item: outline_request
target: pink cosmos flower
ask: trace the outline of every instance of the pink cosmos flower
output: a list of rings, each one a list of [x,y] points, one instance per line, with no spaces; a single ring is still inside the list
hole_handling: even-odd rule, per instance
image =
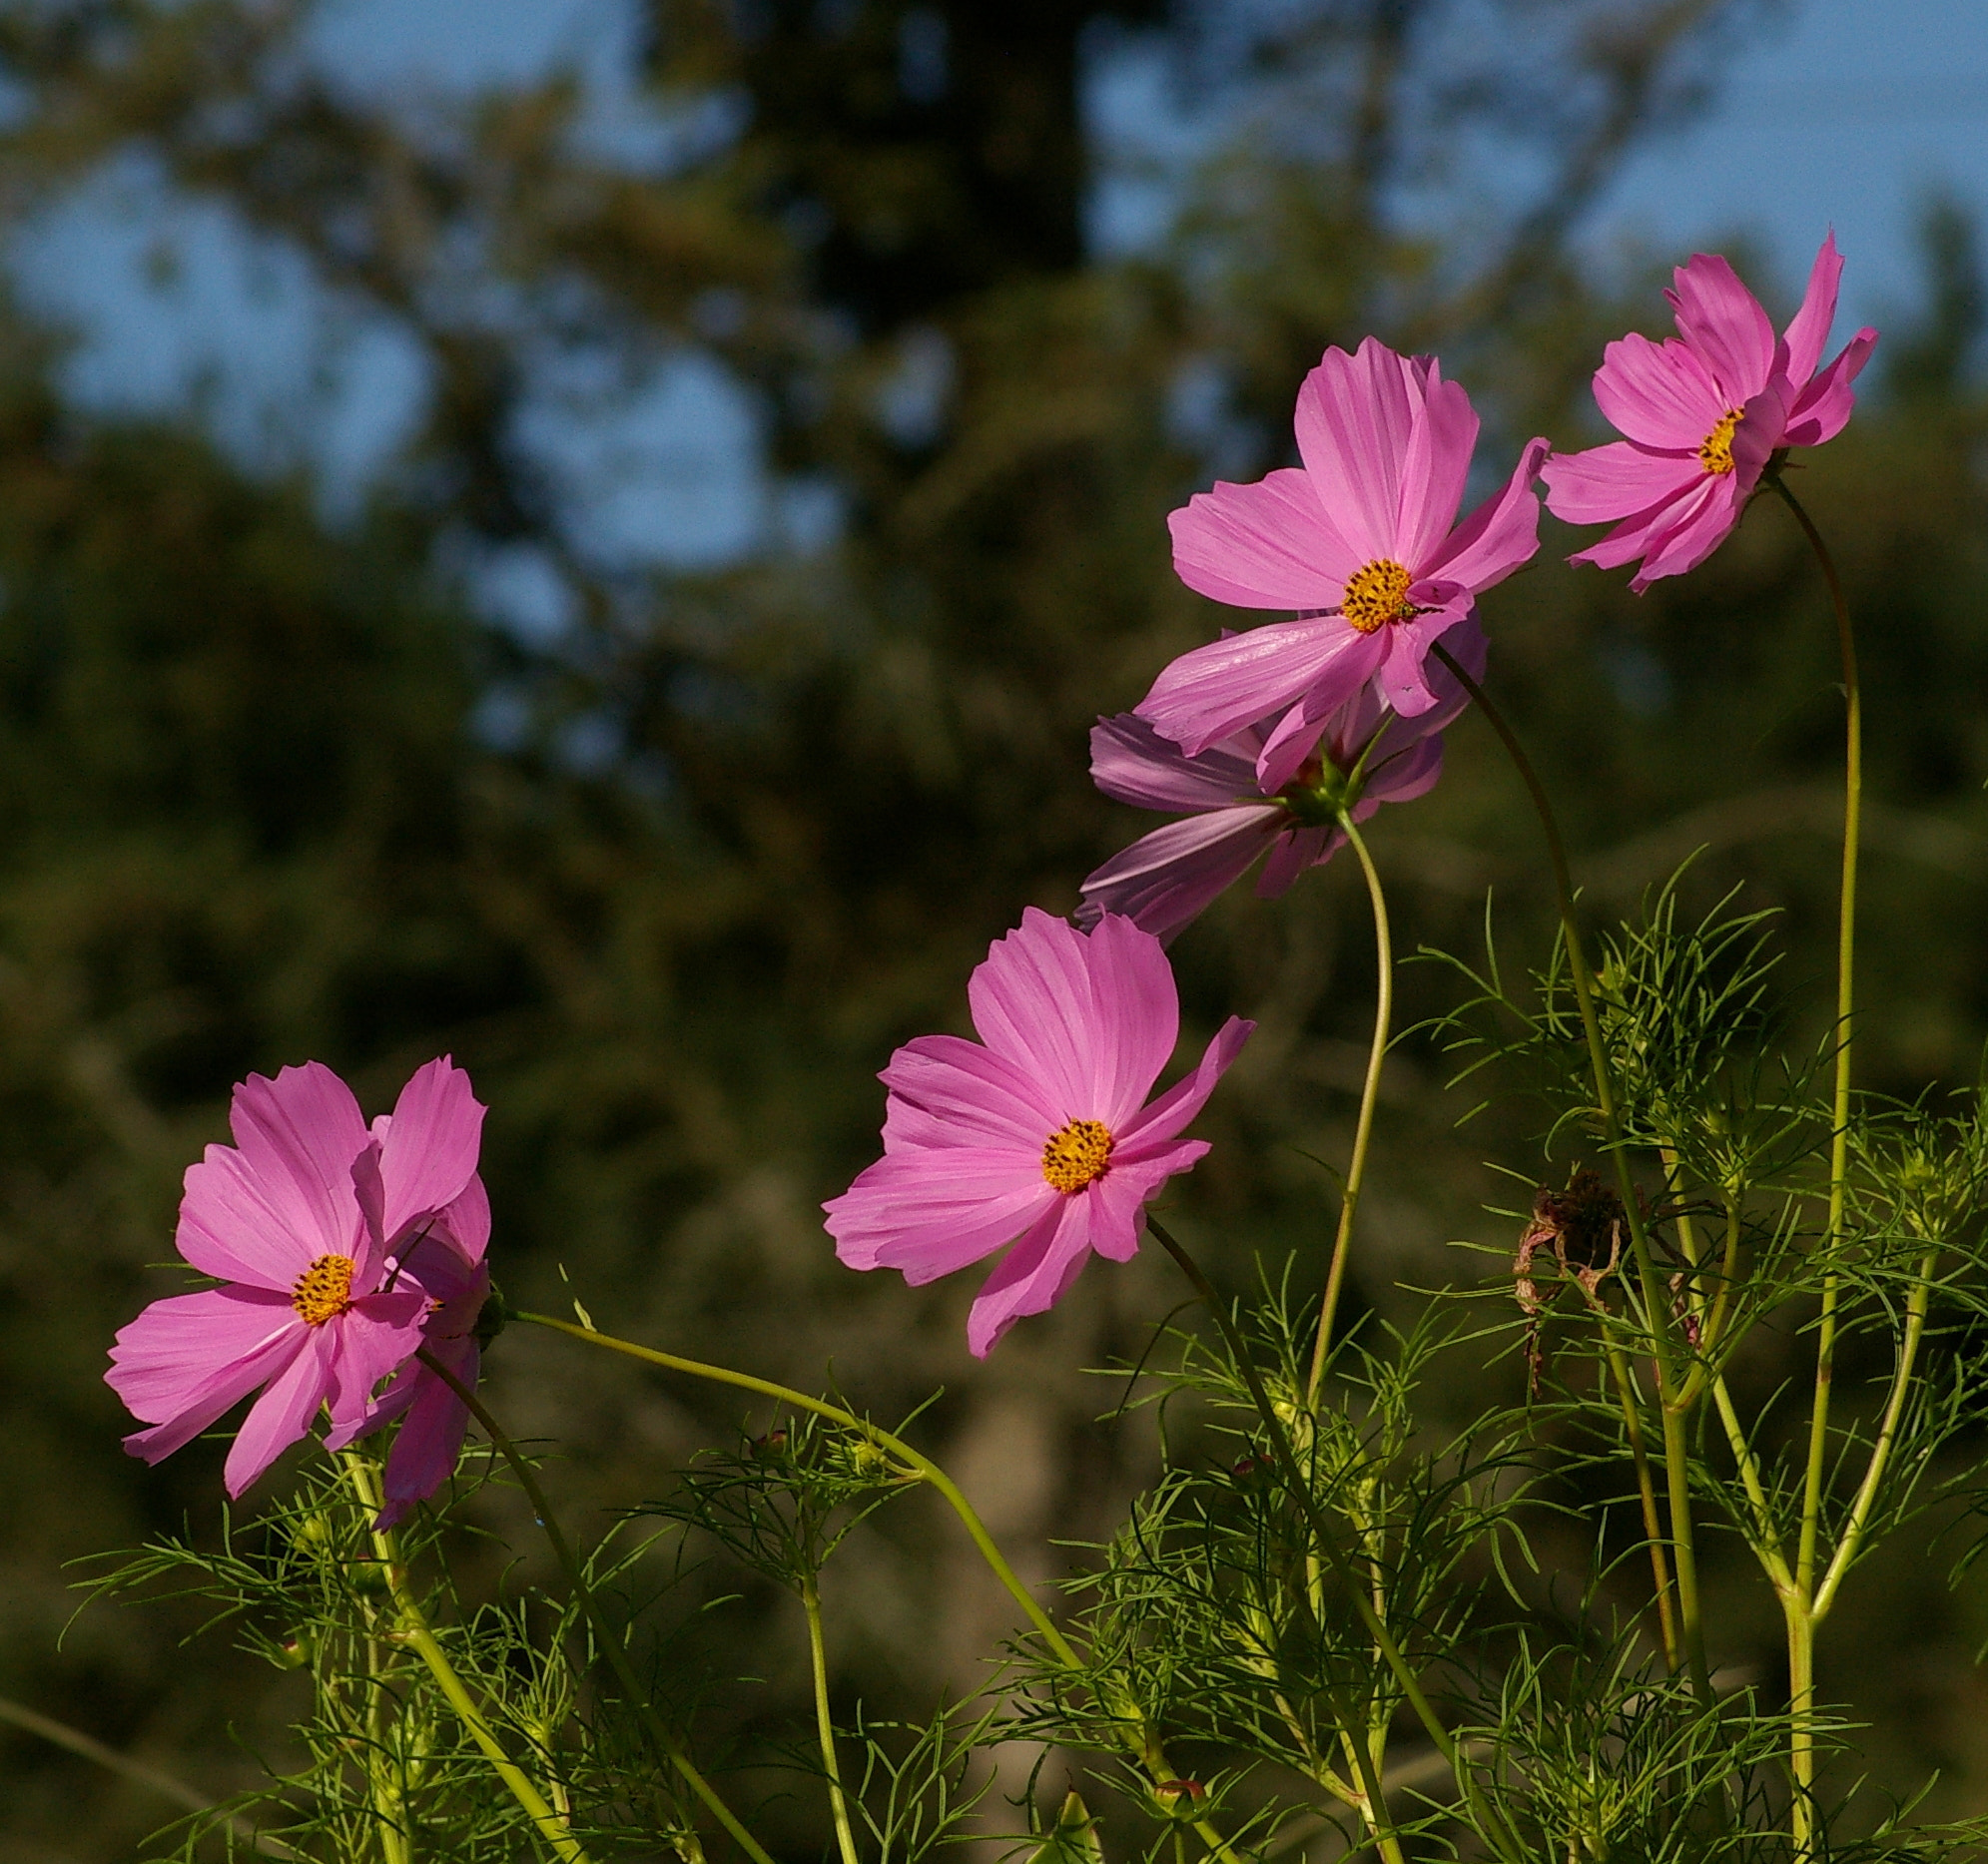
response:
[[[155,1464],[203,1432],[250,1393],[263,1389],[235,1438],[224,1469],[228,1492],[237,1498],[307,1431],[321,1406],[330,1409],[329,1448],[340,1448],[382,1420],[372,1394],[381,1381],[406,1366],[462,1281],[452,1264],[479,1262],[488,1226],[487,1203],[475,1174],[484,1109],[470,1095],[468,1077],[444,1056],[422,1067],[403,1088],[392,1115],[368,1130],[350,1090],[331,1070],[314,1062],[239,1084],[230,1110],[235,1146],[215,1145],[187,1172],[176,1242],[187,1262],[224,1285],[155,1302],[118,1334],[107,1379],[136,1417],[153,1427],[125,1439],[128,1451]]]
[[[1480,424],[1463,387],[1443,380],[1435,358],[1401,356],[1370,336],[1353,355],[1331,347],[1300,388],[1294,420],[1302,467],[1279,469],[1253,485],[1219,483],[1171,515],[1175,570],[1192,589],[1228,604],[1305,612],[1192,651],[1166,667],[1135,711],[1192,756],[1260,721],[1272,720],[1257,761],[1264,789],[1279,790],[1309,754],[1324,721],[1372,681],[1398,717],[1415,717],[1438,703],[1424,668],[1433,644],[1472,616],[1478,593],[1508,576],[1537,552],[1538,499],[1529,487],[1549,446],[1543,438],[1529,442],[1507,484],[1462,523],[1455,523]]]
[[[1191,757],[1134,713],[1100,721],[1091,734],[1093,780],[1105,794],[1137,807],[1190,814],[1141,838],[1096,869],[1083,883],[1078,925],[1094,924],[1103,912],[1121,914],[1167,940],[1267,853],[1255,892],[1263,899],[1279,898],[1308,869],[1326,864],[1347,840],[1336,821],[1342,807],[1363,823],[1385,802],[1403,802],[1425,794],[1440,779],[1443,731],[1469,702],[1452,674],[1440,665],[1431,673],[1436,707],[1408,721],[1392,714],[1373,685],[1325,719],[1316,749],[1292,780],[1276,790],[1264,789],[1257,769],[1268,725],[1253,725]],[[1453,632],[1446,644],[1473,678],[1481,678],[1489,645],[1474,620]]]
[[[883,1156],[825,1207],[839,1258],[853,1269],[895,1268],[919,1286],[1008,1247],[972,1306],[969,1349],[982,1358],[1018,1318],[1047,1310],[1068,1290],[1091,1252],[1122,1262],[1137,1253],[1143,1208],[1168,1178],[1191,1167],[1208,1149],[1206,1142],[1180,1139],[1254,1026],[1232,1017],[1209,1045],[1195,1071],[1154,1100],[1145,1099],[1177,1043],[1178,1009],[1174,978],[1159,941],[1124,918],[1106,914],[1089,933],[1031,908],[1017,930],[995,941],[970,981],[969,999],[980,1042],[947,1035],[921,1036],[897,1050],[881,1077],[889,1087]]]
[[[1610,344],[1593,386],[1600,409],[1627,438],[1575,454],[1555,454],[1543,469],[1550,509],[1572,523],[1612,523],[1617,528],[1570,560],[1611,567],[1643,559],[1631,586],[1639,594],[1657,578],[1685,572],[1704,560],[1733,529],[1772,455],[1787,447],[1820,445],[1840,432],[1854,408],[1853,382],[1878,339],[1875,329],[1863,327],[1826,367],[1816,368],[1834,314],[1842,266],[1830,234],[1816,256],[1801,307],[1778,340],[1764,310],[1721,257],[1698,255],[1674,273],[1674,288],[1666,292],[1680,334],[1659,344],[1634,331]]]

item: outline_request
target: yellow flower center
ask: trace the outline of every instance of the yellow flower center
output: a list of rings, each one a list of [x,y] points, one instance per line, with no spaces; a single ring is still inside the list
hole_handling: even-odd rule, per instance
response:
[[[1405,598],[1413,579],[1410,571],[1396,560],[1376,559],[1362,566],[1347,582],[1341,606],[1344,619],[1362,634],[1371,634],[1387,623],[1411,618],[1415,611]]]
[[[1735,468],[1731,447],[1733,433],[1743,417],[1743,409],[1729,409],[1723,414],[1697,450],[1697,456],[1708,473],[1719,475],[1731,473]]]
[[[1051,1135],[1045,1143],[1042,1156],[1042,1176],[1057,1191],[1072,1195],[1105,1173],[1114,1143],[1114,1137],[1101,1122],[1076,1118]]]
[[[292,1307],[309,1326],[318,1327],[347,1310],[351,1304],[350,1286],[355,1264],[351,1258],[336,1254],[326,1254],[315,1259],[293,1288]]]

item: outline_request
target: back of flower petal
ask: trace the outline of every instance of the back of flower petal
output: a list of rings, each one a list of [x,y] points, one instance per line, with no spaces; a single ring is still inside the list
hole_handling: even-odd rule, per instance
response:
[[[1253,756],[1238,745],[1217,744],[1193,758],[1134,712],[1100,720],[1090,733],[1091,777],[1104,795],[1140,808],[1183,812],[1227,807],[1254,787]]]
[[[1092,872],[1083,882],[1079,924],[1107,913],[1122,915],[1162,940],[1170,938],[1249,869],[1272,844],[1286,812],[1267,804],[1206,813],[1162,826],[1116,854]]]

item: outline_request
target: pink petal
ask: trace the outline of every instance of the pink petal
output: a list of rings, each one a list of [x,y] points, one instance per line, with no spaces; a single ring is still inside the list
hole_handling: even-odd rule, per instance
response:
[[[479,1175],[473,1177],[442,1214],[441,1228],[470,1263],[481,1263],[486,1252],[491,1230],[491,1214],[487,1192]]]
[[[1114,1162],[1122,1152],[1126,1163],[1134,1163],[1173,1138],[1198,1114],[1221,1076],[1233,1062],[1256,1025],[1239,1017],[1230,1017],[1210,1042],[1195,1070],[1149,1104],[1131,1120],[1115,1130]]]
[[[1473,594],[1499,583],[1533,557],[1538,551],[1539,500],[1532,487],[1551,449],[1548,440],[1537,438],[1527,442],[1505,487],[1487,499],[1449,535],[1433,558],[1416,566],[1418,582],[1443,580],[1458,583]]]
[[[1109,1261],[1126,1262],[1138,1255],[1145,1205],[1161,1190],[1168,1178],[1191,1167],[1209,1148],[1202,1142],[1173,1148],[1184,1157],[1156,1156],[1130,1164],[1115,1164],[1079,1196],[1087,1201],[1085,1234],[1088,1248]]]
[[[1122,915],[1106,914],[1087,934],[1076,934],[1087,958],[1095,1020],[1093,1104],[1102,1109],[1096,1116],[1114,1131],[1139,1108],[1172,1055],[1179,1033],[1178,995],[1173,973],[1159,939]],[[1063,921],[1050,921],[1061,932],[1069,930]]]
[[[312,1329],[303,1349],[271,1383],[251,1410],[238,1433],[224,1466],[224,1484],[231,1498],[238,1499],[289,1447],[304,1438],[316,1413],[334,1386],[331,1363],[335,1342],[329,1325]]]
[[[229,1286],[156,1300],[117,1334],[106,1379],[135,1417],[149,1423],[161,1423],[181,1412],[208,1383],[226,1369],[266,1357],[273,1343],[303,1329],[305,1324],[285,1296],[259,1289]]]
[[[1311,609],[1337,606],[1347,577],[1365,560],[1354,556],[1321,506],[1316,490],[1302,470],[1284,467],[1251,484],[1220,482],[1169,515],[1174,567],[1182,582],[1202,595],[1241,607]]]
[[[1299,450],[1319,500],[1350,549],[1351,560],[1341,577],[1373,558],[1399,558],[1403,476],[1416,419],[1427,393],[1434,365],[1400,356],[1370,335],[1352,356],[1337,347],[1329,348],[1298,390],[1294,424]]]
[[[1547,506],[1559,517],[1573,523],[1617,522],[1648,511],[1686,492],[1696,491],[1709,476],[1694,455],[1657,454],[1627,442],[1616,442],[1573,454],[1555,453],[1544,464],[1541,472],[1548,486]]]
[[[1704,361],[1678,337],[1659,343],[1633,331],[1609,344],[1593,385],[1596,402],[1607,419],[1631,441],[1653,449],[1693,451],[1703,442],[1732,403],[1721,390]]]
[[[420,1288],[410,1285],[391,1293],[362,1296],[343,1314],[326,1323],[322,1331],[332,1336],[329,1355],[333,1387],[326,1395],[331,1411],[330,1448],[338,1449],[361,1432],[377,1386],[411,1360],[423,1342],[422,1322],[427,1310],[427,1297]]]
[[[1631,580],[1631,590],[1640,594],[1656,579],[1685,572],[1701,563],[1735,527],[1744,504],[1736,474],[1706,475],[1711,489],[1704,498],[1672,525],[1652,541],[1638,575]]]
[[[1815,372],[1835,313],[1843,263],[1835,247],[1832,229],[1827,235],[1814,261],[1801,306],[1782,336],[1786,354],[1785,371],[1791,383],[1800,390]]]
[[[1266,850],[1287,812],[1268,804],[1215,811],[1162,826],[1115,855],[1091,873],[1082,884],[1083,904],[1076,915],[1080,924],[1106,913],[1122,915],[1162,940],[1172,936],[1249,868]]]
[[[1063,1118],[1101,1116],[1095,1103],[1097,1022],[1085,941],[1068,924],[1033,908],[1025,909],[1020,927],[995,940],[969,980],[969,1003],[977,1031],[988,1046],[1036,1081]]]
[[[1862,328],[1824,370],[1800,387],[1787,417],[1783,437],[1785,445],[1812,446],[1824,443],[1841,431],[1853,411],[1855,397],[1850,385],[1867,361],[1879,334],[1868,326]]]
[[[1092,778],[1101,793],[1136,807],[1168,811],[1223,809],[1256,792],[1252,754],[1245,751],[1242,737],[1232,745],[1216,744],[1193,758],[1134,712],[1100,720],[1090,733]]]
[[[227,1411],[272,1377],[277,1377],[310,1346],[309,1329],[301,1325],[294,1330],[273,1338],[260,1355],[219,1368],[186,1395],[184,1409],[150,1429],[127,1436],[122,1442],[127,1453],[154,1465],[212,1427]]]
[[[1030,1230],[1001,1259],[977,1296],[970,1313],[968,1334],[970,1353],[984,1359],[1001,1336],[1021,1317],[1046,1311],[1070,1288],[1089,1254],[1086,1241],[1088,1211],[1084,1195],[1055,1195],[1055,1207],[1045,1210]]]
[[[1208,644],[1175,659],[1159,676],[1135,712],[1193,756],[1251,724],[1280,714],[1299,699],[1314,693],[1325,710],[1351,699],[1376,670],[1385,652],[1384,630],[1365,636],[1335,616],[1270,624]]]
[[[1696,255],[1674,274],[1674,289],[1664,294],[1672,305],[1680,333],[1709,366],[1727,407],[1740,406],[1765,386],[1773,370],[1776,339],[1766,312],[1721,256]]]
[[[880,1077],[891,1089],[884,1138],[887,1152],[912,1146],[993,1145],[1038,1155],[1048,1135],[1068,1118],[1034,1075],[979,1043],[948,1035],[919,1037],[896,1050]]]
[[[1031,1154],[988,1148],[961,1147],[891,1154],[865,1169],[846,1192],[824,1204],[839,1259],[852,1269],[899,1268],[913,1285],[922,1285],[994,1252],[1029,1226],[1058,1194],[1042,1177],[1040,1146]]]
[[[384,1233],[389,1248],[410,1225],[453,1202],[476,1171],[485,1108],[473,1098],[468,1074],[443,1055],[424,1065],[408,1080],[398,1097],[381,1147],[380,1170],[385,1196]]]
[[[1437,608],[1386,630],[1387,655],[1374,680],[1382,696],[1397,715],[1411,721],[1434,712],[1440,704],[1435,678],[1444,671],[1440,662],[1430,663],[1430,649],[1438,639],[1472,620],[1468,594],[1462,594],[1462,611],[1453,605]]]
[[[1432,371],[1427,398],[1413,425],[1403,466],[1397,532],[1400,561],[1413,568],[1424,563],[1442,542],[1453,525],[1463,497],[1480,424],[1462,385],[1437,378]]]
[[[1354,811],[1355,821],[1364,821],[1382,802],[1397,803],[1413,800],[1427,793],[1440,779],[1443,762],[1443,748],[1440,736],[1429,736],[1395,753],[1385,745],[1370,769],[1370,776],[1361,802]]]
[[[258,1180],[265,1198],[285,1218],[287,1230],[315,1257],[328,1252],[355,1256],[359,1221],[349,1177],[350,1165],[369,1137],[357,1103],[346,1084],[329,1068],[315,1061],[282,1069],[274,1081],[254,1073],[236,1088],[231,1109],[231,1124],[247,1170]]]
[[[175,1245],[186,1260],[206,1274],[287,1294],[318,1256],[327,1253],[350,1253],[351,1236],[330,1241],[318,1226],[319,1214],[295,1195],[287,1175],[273,1181],[258,1171],[242,1152],[231,1146],[208,1145],[202,1160],[187,1169]]]
[[[416,1504],[431,1497],[454,1471],[470,1419],[466,1405],[442,1380],[425,1368],[420,1368],[412,1386],[405,1418],[388,1454],[382,1485],[383,1508],[375,1526],[386,1530],[398,1525]],[[431,1348],[466,1389],[475,1390],[480,1370],[480,1350],[473,1339]]]

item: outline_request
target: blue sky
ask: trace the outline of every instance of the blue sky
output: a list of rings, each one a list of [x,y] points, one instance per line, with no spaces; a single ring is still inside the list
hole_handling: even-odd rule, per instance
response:
[[[1894,320],[1919,295],[1913,226],[1923,200],[1939,189],[1988,216],[1988,0],[1795,0],[1727,62],[1712,112],[1641,151],[1581,234],[1599,261],[1632,249],[1669,255],[1742,232],[1770,257],[1785,299],[1831,223],[1848,262],[1838,339],[1856,322]],[[323,292],[298,256],[247,236],[223,209],[174,198],[142,161],[114,166],[13,241],[11,267],[25,300],[79,333],[65,381],[79,404],[112,411],[197,408],[236,455],[265,468],[309,467],[331,514],[351,508],[415,423],[429,385],[419,350],[384,317]],[[517,434],[560,497],[574,546],[606,569],[719,564],[768,540],[831,523],[768,487],[751,406],[712,365],[693,355],[658,356],[633,377],[598,357],[565,353],[537,370]],[[577,134],[598,157],[653,169],[686,131],[641,96],[632,81],[637,21],[632,0],[324,0],[312,46],[324,71],[361,94],[431,110],[565,66],[582,76],[586,108]],[[1195,146],[1192,127],[1167,123],[1164,91],[1134,40],[1104,53],[1091,105],[1096,130],[1154,158],[1153,174],[1122,172],[1098,200],[1092,223],[1105,246],[1136,244],[1166,219],[1166,171]],[[529,635],[556,635],[569,608],[541,562],[501,557],[467,567],[493,609]]]

